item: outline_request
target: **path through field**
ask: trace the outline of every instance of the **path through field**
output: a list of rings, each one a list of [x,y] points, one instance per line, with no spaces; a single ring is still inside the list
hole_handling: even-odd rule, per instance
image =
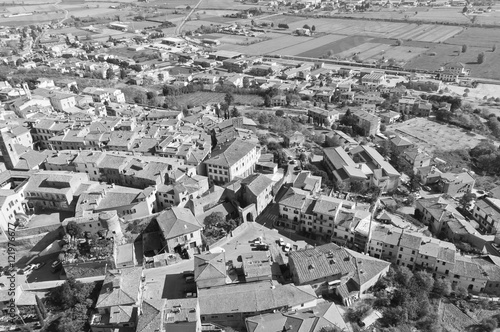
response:
[[[197,3],[191,10],[177,27],[175,31],[175,35],[180,35],[182,31],[182,29],[184,25],[189,18],[194,12],[196,10],[203,0],[199,0]]]

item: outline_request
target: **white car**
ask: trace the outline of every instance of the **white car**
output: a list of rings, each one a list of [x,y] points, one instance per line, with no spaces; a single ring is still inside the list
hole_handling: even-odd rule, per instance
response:
[[[286,243],[286,244],[283,250],[286,252],[289,252],[291,249],[291,245],[290,243]]]
[[[285,244],[284,240],[282,239],[284,238],[280,238],[279,240],[279,244],[280,246],[284,246]]]

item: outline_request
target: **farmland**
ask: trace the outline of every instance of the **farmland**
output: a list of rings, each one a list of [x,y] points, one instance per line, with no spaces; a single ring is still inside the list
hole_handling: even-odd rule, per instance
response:
[[[292,46],[280,49],[269,53],[272,54],[276,54],[297,55],[303,53],[304,50],[315,49],[322,46],[336,41],[346,37],[342,35],[335,35],[329,34],[316,38],[310,38],[302,43],[296,44]]]
[[[431,152],[437,149],[444,151],[472,148],[485,139],[485,137],[454,126],[441,124],[432,121],[425,118],[414,118],[402,123],[391,124],[387,126],[387,130],[406,137],[416,144],[420,148],[427,152]]]
[[[343,52],[362,44],[372,39],[371,38],[360,36],[351,36],[332,42],[331,42],[320,47],[315,48],[299,54],[299,56],[308,57],[321,57],[331,51],[331,54],[335,54]]]
[[[239,52],[252,55],[266,54],[274,52],[289,47],[290,45],[294,45],[303,43],[312,39],[312,37],[302,37],[290,35],[281,35],[280,37],[247,46],[240,46],[236,47],[232,46],[230,48],[224,47],[224,46],[220,48],[224,49],[233,50]]]
[[[219,103],[224,102],[225,93],[209,92],[195,92],[197,93],[187,94],[176,97],[176,102],[181,105],[194,105],[192,106]],[[260,96],[252,95],[242,95],[234,94],[234,102],[237,106],[238,104],[245,105],[251,105],[258,106],[263,104],[263,100]]]

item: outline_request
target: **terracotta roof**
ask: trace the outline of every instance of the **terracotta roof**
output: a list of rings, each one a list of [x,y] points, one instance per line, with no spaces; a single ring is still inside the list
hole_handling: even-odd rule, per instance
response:
[[[202,227],[199,222],[189,209],[177,207],[173,207],[169,209],[163,211],[155,218],[162,232],[165,239],[169,239],[177,237],[182,235],[191,233],[200,230]]]

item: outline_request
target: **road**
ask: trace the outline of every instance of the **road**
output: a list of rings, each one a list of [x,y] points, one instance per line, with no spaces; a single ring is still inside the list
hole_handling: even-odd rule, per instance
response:
[[[182,31],[182,28],[186,22],[189,18],[194,12],[196,10],[203,0],[199,0],[198,2],[191,10],[182,21],[176,28],[175,31],[175,35],[180,35]]]
[[[43,31],[38,35],[34,41],[31,46],[31,51],[34,46],[38,44],[38,42],[43,36],[45,32],[45,30],[41,30]],[[69,11],[65,9],[61,9],[65,12],[65,16],[61,19],[59,20],[58,24],[61,24],[69,18]],[[58,6],[62,1],[63,0],[58,0],[58,1],[54,3],[54,6],[58,7]]]

